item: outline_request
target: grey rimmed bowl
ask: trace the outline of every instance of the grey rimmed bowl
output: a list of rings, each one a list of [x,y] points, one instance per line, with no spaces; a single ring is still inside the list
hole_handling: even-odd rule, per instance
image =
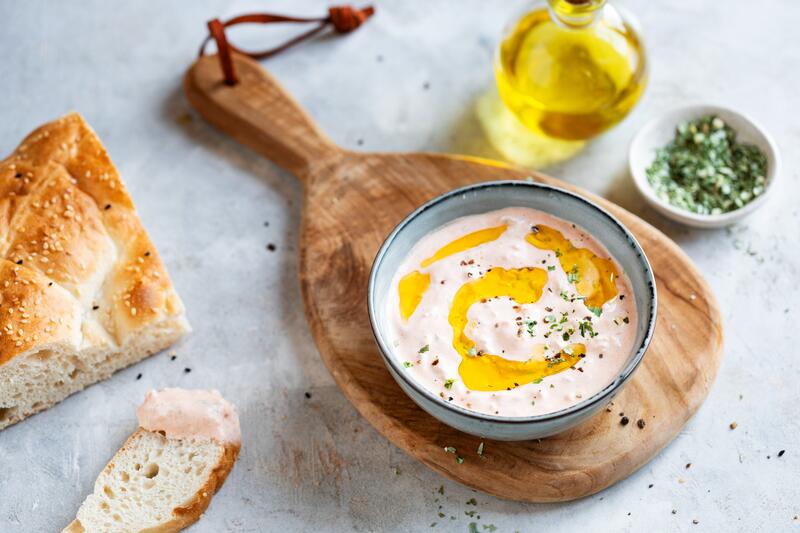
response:
[[[655,327],[657,298],[655,282],[651,267],[642,249],[631,233],[608,212],[585,198],[556,187],[525,181],[496,181],[482,183],[454,190],[429,201],[405,218],[389,235],[378,252],[371,271],[368,292],[368,308],[372,330],[387,368],[400,387],[416,404],[443,423],[469,434],[497,440],[525,440],[539,438],[562,432],[579,424],[604,407],[621,389],[642,361]],[[488,212],[507,207],[526,207],[543,211],[579,225],[588,231],[605,246],[627,274],[632,286],[638,315],[636,338],[633,349],[619,375],[596,394],[570,407],[548,414],[523,417],[509,417],[478,413],[447,402],[418,383],[406,372],[384,333],[384,325],[387,321],[386,301],[394,274],[416,243],[430,232],[460,217]]]

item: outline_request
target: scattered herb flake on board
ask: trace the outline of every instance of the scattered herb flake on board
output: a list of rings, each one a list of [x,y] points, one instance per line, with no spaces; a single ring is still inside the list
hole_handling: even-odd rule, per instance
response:
[[[463,457],[459,456],[456,456],[456,463],[458,464],[462,464],[464,461]]]
[[[187,125],[192,123],[193,119],[192,115],[188,113],[183,113],[175,118],[176,122],[180,125]]]
[[[479,456],[483,456],[484,450],[484,446],[485,446],[483,441],[481,441],[477,449],[477,453]],[[783,451],[782,450],[779,454],[779,456],[783,455]]]
[[[676,207],[697,214],[720,214],[740,208],[763,193],[766,185],[767,157],[757,146],[736,142],[736,132],[717,116],[709,115],[694,121],[682,122],[677,126],[674,139],[664,147],[657,150],[654,161],[645,171],[649,183],[658,197]]]

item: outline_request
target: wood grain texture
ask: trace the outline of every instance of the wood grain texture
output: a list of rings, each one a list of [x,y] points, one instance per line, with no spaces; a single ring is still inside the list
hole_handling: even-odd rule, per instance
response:
[[[471,487],[503,498],[535,502],[566,501],[598,492],[635,471],[673,439],[706,398],[721,360],[722,324],[716,301],[696,268],[678,246],[653,227],[618,206],[571,185],[546,176],[494,162],[468,157],[421,153],[401,154],[352,153],[335,147],[259,64],[239,56],[234,58],[242,83],[233,87],[224,86],[215,55],[200,58],[187,72],[184,89],[193,107],[212,124],[296,174],[304,182],[305,195],[300,248],[300,276],[307,317],[322,358],[345,395],[368,420],[393,443],[434,470]],[[383,239],[399,221],[420,204],[455,187],[488,180],[529,178],[577,192],[607,209],[629,228],[643,247],[655,272],[659,301],[657,331],[641,366],[608,410],[568,432],[542,440],[522,442],[486,442],[483,458],[475,453],[481,439],[453,430],[421,410],[399,389],[384,366],[372,336],[367,315],[367,282],[372,261]],[[460,465],[442,447],[453,445],[466,460]],[[632,421],[624,427],[620,423],[620,411]],[[646,424],[641,430],[635,423],[641,418]]]

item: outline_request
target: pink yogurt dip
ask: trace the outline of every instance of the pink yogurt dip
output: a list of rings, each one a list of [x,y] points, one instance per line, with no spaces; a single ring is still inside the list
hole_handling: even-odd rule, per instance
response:
[[[228,402],[215,390],[191,390],[176,388],[167,388],[160,391],[151,390],[146,394],[144,402],[136,411],[140,427],[150,431],[164,431],[169,438],[208,438],[223,443],[240,443],[241,435],[238,415],[234,406]]]
[[[407,366],[405,370],[424,388],[454,404],[481,413],[512,417],[539,415],[562,410],[594,395],[616,378],[632,352],[636,336],[637,320],[635,300],[630,283],[620,267],[615,263],[620,274],[616,281],[618,295],[603,305],[601,317],[595,317],[580,299],[570,302],[561,297],[561,292],[575,293],[554,252],[537,248],[524,240],[532,225],[541,224],[558,230],[578,248],[587,248],[599,257],[610,258],[608,251],[585,230],[564,220],[533,209],[515,207],[459,218],[425,236],[412,250],[394,276],[388,300],[386,331],[396,359]],[[586,345],[586,356],[573,367],[545,378],[539,383],[530,383],[509,390],[495,391],[468,390],[457,372],[461,357],[453,346],[453,333],[448,317],[455,294],[463,284],[478,279],[492,267],[515,268],[553,266],[540,299],[533,304],[521,305],[504,296],[473,305],[468,312],[469,324],[466,331],[475,342],[477,349],[513,360],[526,361],[537,344],[547,344],[551,353],[556,353],[573,341]],[[578,332],[578,320],[591,314],[596,337],[586,338],[576,334],[570,341],[563,341],[560,335],[543,336],[547,328],[537,326],[535,335],[521,334],[514,318],[521,315],[542,325],[545,315],[561,316],[562,311],[568,313],[570,325]],[[469,233],[506,224],[508,229],[497,239],[442,259],[425,268],[420,268],[420,263],[445,245]],[[431,275],[430,284],[414,313],[405,322],[400,315],[398,285],[401,278],[414,270]]]

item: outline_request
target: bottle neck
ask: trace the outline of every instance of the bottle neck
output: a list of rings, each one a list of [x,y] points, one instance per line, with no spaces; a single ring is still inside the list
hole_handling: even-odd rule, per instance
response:
[[[549,9],[551,16],[554,20],[567,27],[579,29],[588,26],[593,23],[602,11],[603,6],[606,4],[606,0],[548,0]]]

